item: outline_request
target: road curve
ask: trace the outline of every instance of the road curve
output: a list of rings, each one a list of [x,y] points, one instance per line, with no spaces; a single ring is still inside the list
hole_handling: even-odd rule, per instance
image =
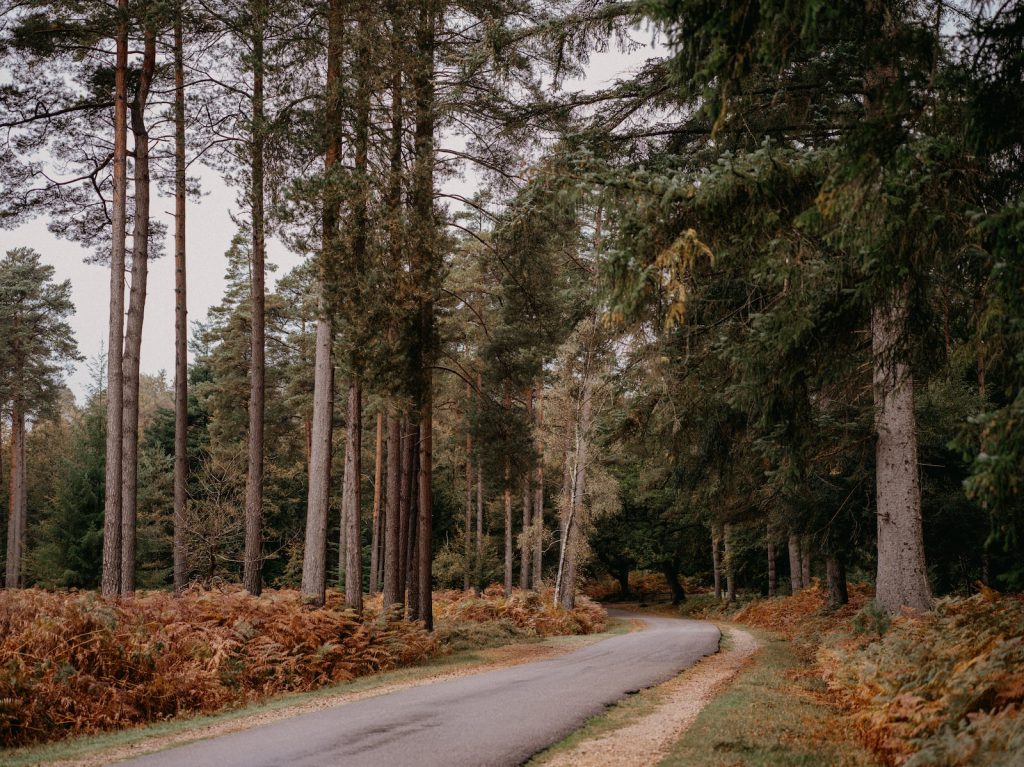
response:
[[[697,621],[627,614],[645,621],[646,630],[615,636],[555,658],[406,689],[159,752],[120,763],[134,767],[284,767],[454,767],[518,765],[580,727],[586,721],[629,693],[664,682],[718,649],[720,634],[713,625]]]

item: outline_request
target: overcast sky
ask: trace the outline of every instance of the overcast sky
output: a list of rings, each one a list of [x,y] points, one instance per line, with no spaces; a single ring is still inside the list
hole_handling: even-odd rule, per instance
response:
[[[45,218],[39,218],[12,230],[0,230],[0,253],[21,245],[38,250],[44,261],[55,266],[57,280],[71,280],[73,299],[77,312],[71,323],[81,352],[86,358],[68,379],[68,384],[80,402],[90,383],[88,361],[96,358],[104,347],[108,333],[109,271],[105,266],[83,263],[89,252],[75,243],[59,239],[49,232]],[[235,207],[235,190],[227,187],[214,171],[203,169],[198,172],[202,182],[203,198],[196,202],[190,201],[187,209],[188,307],[190,324],[205,319],[209,308],[219,303],[224,292],[225,252],[236,229],[229,216]],[[166,255],[150,263],[141,360],[141,371],[152,374],[165,370],[169,379],[173,378],[174,346],[173,199],[154,195],[152,213],[167,224]],[[594,55],[586,79],[567,83],[568,90],[591,90],[599,88],[636,69],[647,59],[663,52],[658,44],[625,54],[614,50]],[[301,257],[288,251],[276,241],[268,243],[268,260],[278,266],[276,273],[268,275],[268,291],[276,279],[301,262]],[[464,195],[473,191],[469,181],[456,179],[445,185]],[[651,32],[637,32],[638,42],[649,43],[652,38]]]

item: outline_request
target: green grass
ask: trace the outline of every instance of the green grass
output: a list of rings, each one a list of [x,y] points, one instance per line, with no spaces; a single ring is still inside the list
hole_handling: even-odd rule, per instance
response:
[[[829,704],[823,683],[814,675],[805,673],[808,669],[798,658],[790,644],[769,634],[753,631],[762,642],[762,648],[753,660],[753,666],[741,674],[728,689],[708,704],[662,763],[663,767],[851,767],[868,767],[878,764],[855,740],[839,718],[839,713]]]
[[[208,715],[184,716],[169,721],[98,734],[71,738],[66,740],[13,749],[0,750],[0,767],[28,767],[60,760],[83,758],[110,749],[128,745],[156,737],[172,735],[214,724],[225,723],[260,713],[277,711],[323,697],[359,692],[394,683],[413,681],[442,672],[488,662],[477,650],[461,650],[448,655],[437,656],[420,664],[384,673],[361,677],[349,682],[308,692],[282,695],[257,703]],[[607,630],[600,634],[563,636],[540,639],[516,639],[515,643],[533,643],[557,646],[625,633],[631,629],[629,621],[609,618]]]

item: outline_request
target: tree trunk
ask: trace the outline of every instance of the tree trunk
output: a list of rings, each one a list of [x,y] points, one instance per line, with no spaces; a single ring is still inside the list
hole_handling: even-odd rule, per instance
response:
[[[477,503],[476,538],[476,556],[475,560],[476,570],[476,582],[475,587],[478,594],[482,591],[483,583],[483,533],[484,511],[483,482],[483,474],[482,463],[478,459],[477,478],[477,495],[476,499]]]
[[[406,575],[408,593],[407,600],[407,607],[409,620],[419,620],[420,599],[419,592],[420,587],[419,572],[419,548],[417,544],[419,505],[418,501],[419,491],[419,470],[418,427],[414,427],[414,435],[413,442],[417,447],[412,456],[410,476],[409,522],[408,529],[408,551],[407,555],[408,567]]]
[[[121,540],[120,591],[122,595],[132,595],[135,590],[136,540],[138,467],[140,360],[147,288],[150,228],[150,161],[149,136],[145,121],[145,112],[156,61],[156,41],[154,32],[147,29],[144,34],[144,52],[134,99],[130,110],[132,131],[134,139],[134,195],[135,201],[130,292],[122,364],[123,385],[121,519]]]
[[[893,293],[888,302],[873,308],[871,327],[874,359],[873,386],[875,414],[876,444],[877,550],[876,604],[883,610],[894,614],[904,607],[920,610],[930,610],[931,597],[927,576],[923,541],[913,378],[901,347],[907,330],[907,291],[905,287]]]
[[[679,578],[678,571],[678,567],[675,563],[667,562],[663,564],[662,572],[668,586],[672,594],[672,604],[676,606],[683,603],[686,599],[686,595],[685,590]]]
[[[264,44],[262,19],[257,17],[253,22],[251,63],[253,68],[252,98],[251,175],[250,203],[251,211],[251,318],[250,381],[247,447],[247,473],[245,495],[245,542],[243,566],[243,586],[251,595],[260,595],[262,588],[262,534],[264,455],[265,369],[265,263],[264,170]]]
[[[400,558],[398,591],[399,599],[403,604],[408,604],[406,594],[409,584],[408,574],[411,560],[410,549],[410,532],[413,527],[414,510],[413,493],[416,449],[418,429],[406,419],[402,426],[403,437],[402,442],[401,464],[399,554]]]
[[[361,504],[361,451],[362,421],[361,383],[358,378],[353,378],[349,386],[346,431],[345,460],[342,514],[346,535],[345,606],[361,612],[363,591],[362,575]]]
[[[768,572],[768,597],[776,597],[777,589],[776,553],[775,549],[774,532],[770,523],[767,528],[766,542],[767,546]]]
[[[379,568],[382,518],[381,511],[382,469],[383,413],[378,411],[376,423],[374,476],[372,520],[371,545],[371,557],[369,583],[369,592],[372,596],[378,592],[379,580]]]
[[[811,541],[810,536],[805,535],[801,537],[800,544],[801,548],[800,552],[801,562],[801,581],[805,588],[810,587],[811,583]]]
[[[721,572],[722,574],[721,555],[721,538],[720,527],[716,524],[712,522],[712,555],[714,590],[716,600],[721,600],[723,595],[722,583]]]
[[[544,443],[542,434],[543,424],[543,383],[537,386],[537,400],[535,409],[537,430],[537,464],[535,471],[533,511],[533,586],[538,589],[542,584],[543,544],[544,532],[544,471],[543,467],[544,449]]]
[[[724,527],[723,539],[724,543],[724,566],[726,577],[726,599],[727,603],[733,603],[736,599],[735,580],[731,528],[727,523]]]
[[[183,48],[183,11],[182,0],[177,0],[174,24],[174,68],[175,90],[174,116],[175,126],[175,369],[174,396],[175,422],[174,447],[173,548],[173,587],[177,595],[185,588],[187,578],[184,530],[187,487],[188,369],[187,354],[188,337],[186,265],[186,231],[185,98]]]
[[[472,495],[473,485],[472,452],[472,436],[467,422],[466,441],[466,499],[464,541],[464,590],[468,591],[471,586],[472,558],[472,533],[473,499]],[[471,395],[471,389],[467,383],[467,398]]]
[[[616,568],[615,575],[619,585],[620,597],[624,599],[628,599],[632,596],[631,592],[629,580],[630,569],[628,564],[623,564]]]
[[[530,567],[532,556],[531,540],[532,502],[532,488],[528,471],[523,477],[522,508],[522,532],[520,550],[520,588],[524,590],[531,588],[531,572]]]
[[[510,463],[507,457],[505,461],[503,498],[504,516],[504,596],[507,598],[511,597],[513,589],[513,545],[512,524],[513,520],[510,469]]]
[[[826,575],[828,596],[827,603],[829,608],[834,609],[848,603],[848,595],[846,578],[845,565],[841,557],[835,554],[830,554],[826,560]]]
[[[588,444],[592,419],[592,397],[593,389],[590,371],[585,369],[579,419],[576,423],[574,453],[569,514],[564,526],[563,543],[559,573],[556,584],[556,601],[563,609],[572,609],[575,605],[575,596],[578,560],[582,538],[585,507],[586,477],[586,467],[588,460]]]
[[[126,200],[127,114],[128,0],[118,0],[118,22],[115,34],[116,42],[113,156],[112,165],[113,180],[111,265],[107,365],[105,476],[103,558],[101,585],[103,596],[115,596],[120,592],[121,536],[121,514],[123,394],[122,351],[123,347],[126,217]]]
[[[316,323],[312,431],[310,451],[305,542],[301,588],[301,598],[304,603],[321,606],[325,603],[326,589],[327,538],[330,509],[330,495],[332,460],[334,393],[334,370],[332,354],[333,329],[326,307],[326,299],[322,294],[319,300],[321,314]]]
[[[26,469],[25,428],[25,415],[22,403],[16,399],[12,404],[12,428],[11,439],[9,505],[5,583],[7,588],[21,588],[23,584],[22,564],[25,542],[25,532],[27,525],[27,492]]]
[[[794,595],[800,591],[804,586],[802,579],[802,567],[800,554],[799,539],[795,533],[790,532],[788,540],[788,548],[791,582],[791,591]]]
[[[389,412],[387,419],[387,480],[385,522],[386,520],[383,589],[383,612],[388,613],[393,606],[402,602],[399,572],[401,559],[399,546],[403,537],[400,532],[401,519],[400,510],[402,471],[402,431],[400,419]]]
[[[420,436],[420,455],[417,538],[418,548],[419,598],[419,619],[423,621],[428,631],[433,629],[432,600],[432,435],[432,415],[430,398],[421,411]]]

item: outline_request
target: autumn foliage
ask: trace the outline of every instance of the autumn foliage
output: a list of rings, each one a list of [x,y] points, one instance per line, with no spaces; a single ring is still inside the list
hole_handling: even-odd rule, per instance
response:
[[[0,591],[0,745],[11,746],[166,719],[180,714],[210,712],[284,692],[303,691],[422,661],[447,649],[419,624],[399,619],[383,620],[371,606],[360,616],[342,608],[339,595],[329,594],[325,609],[304,608],[296,591],[265,591],[259,600],[234,587],[224,591],[191,590],[178,599],[163,591],[143,594],[131,599],[107,601],[90,592],[54,593],[31,589]],[[584,632],[603,627],[603,609],[589,603],[566,615],[546,601],[520,594],[509,601],[489,593],[479,600],[458,592],[441,595],[439,612],[465,621],[488,620],[497,616],[523,624],[527,633],[545,634]]]
[[[826,611],[824,593],[816,586],[789,597],[754,601],[731,615],[732,620],[774,631],[791,640],[806,656],[816,658],[821,673],[832,692],[844,703],[860,736],[885,764],[907,767],[959,767],[963,765],[1022,765],[1024,756],[1024,599],[984,589],[972,598],[948,598],[938,601],[933,611],[923,615],[906,614],[892,619],[872,607],[870,590],[863,586],[851,586],[850,604],[835,611]]]

